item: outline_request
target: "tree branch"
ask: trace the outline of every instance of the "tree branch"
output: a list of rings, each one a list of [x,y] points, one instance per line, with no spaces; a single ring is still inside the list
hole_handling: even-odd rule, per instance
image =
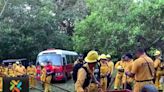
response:
[[[7,5],[8,1],[8,0],[5,1],[5,0],[4,1],[4,3],[5,3],[0,13],[0,17],[1,17]]]

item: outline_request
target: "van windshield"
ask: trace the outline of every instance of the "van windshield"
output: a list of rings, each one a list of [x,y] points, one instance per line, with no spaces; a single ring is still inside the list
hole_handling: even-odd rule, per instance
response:
[[[40,65],[46,65],[47,61],[51,61],[52,63],[52,65],[56,65],[57,66],[62,65],[62,64],[61,60],[62,61],[61,57],[62,56],[54,53],[47,53],[45,54],[39,55],[37,61],[38,61]]]

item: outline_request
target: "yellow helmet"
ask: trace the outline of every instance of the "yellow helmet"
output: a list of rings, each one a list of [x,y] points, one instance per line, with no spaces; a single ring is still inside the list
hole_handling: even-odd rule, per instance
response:
[[[155,51],[154,56],[160,55],[162,53],[158,50],[156,50],[156,53]]]
[[[93,63],[97,62],[98,58],[98,53],[95,51],[90,51],[85,58],[85,62],[89,63]]]
[[[107,59],[106,55],[105,54],[101,54],[99,57],[99,60],[103,59]]]
[[[118,66],[117,69],[122,69],[122,66]]]
[[[20,64],[20,62],[18,61],[16,61],[16,64]]]
[[[106,55],[107,58],[111,58],[111,55],[109,54]]]

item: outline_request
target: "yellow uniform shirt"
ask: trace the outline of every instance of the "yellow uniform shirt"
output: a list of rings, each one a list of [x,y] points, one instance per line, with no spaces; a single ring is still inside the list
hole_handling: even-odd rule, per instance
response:
[[[156,71],[160,71],[161,70],[160,65],[161,67],[161,63],[160,59],[156,59],[154,62],[154,68],[158,70]]]
[[[101,75],[101,76],[105,76],[111,72],[110,68],[107,63],[101,63],[100,71]]]
[[[133,62],[132,71],[131,72],[135,74],[135,80],[140,81],[146,80],[150,80],[154,78],[153,77],[150,72],[147,62],[149,63],[150,68],[152,72],[153,75],[155,71],[154,69],[153,62],[153,60],[151,58],[146,55],[143,55],[141,56]]]
[[[41,71],[41,81],[45,82],[46,78],[46,69],[44,67]]]
[[[15,70],[17,76],[21,76],[25,74],[26,74],[26,70],[24,66],[17,66]]]
[[[37,71],[35,66],[33,64],[32,66],[28,66],[27,69],[27,74],[30,75],[36,75],[36,73]]]
[[[82,68],[81,67],[78,71],[77,76],[77,80],[75,84],[75,91],[78,92],[85,92],[85,91],[87,88],[82,89],[84,88],[82,87],[85,81],[87,74],[87,72]],[[85,64],[84,67],[86,67],[88,71],[92,76],[93,72],[93,71],[90,70],[88,64]]]
[[[8,68],[8,76],[10,77],[14,77],[15,76],[14,72],[15,73],[13,68]]]
[[[125,67],[125,72],[131,72],[133,63],[133,60],[126,62],[127,65]],[[133,82],[133,78],[126,76],[124,72],[122,83],[126,83],[127,82],[128,83]]]
[[[112,75],[114,68],[114,63],[111,61],[110,61],[106,64],[108,64],[109,70],[111,75]]]

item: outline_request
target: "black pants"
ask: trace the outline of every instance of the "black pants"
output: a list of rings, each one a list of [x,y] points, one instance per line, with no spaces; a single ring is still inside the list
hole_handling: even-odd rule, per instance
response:
[[[111,76],[109,74],[107,77],[107,89],[109,86],[110,81],[111,83]]]
[[[125,85],[123,85],[123,88],[131,90],[132,90],[132,85],[130,83],[126,83],[126,88],[124,87]]]

